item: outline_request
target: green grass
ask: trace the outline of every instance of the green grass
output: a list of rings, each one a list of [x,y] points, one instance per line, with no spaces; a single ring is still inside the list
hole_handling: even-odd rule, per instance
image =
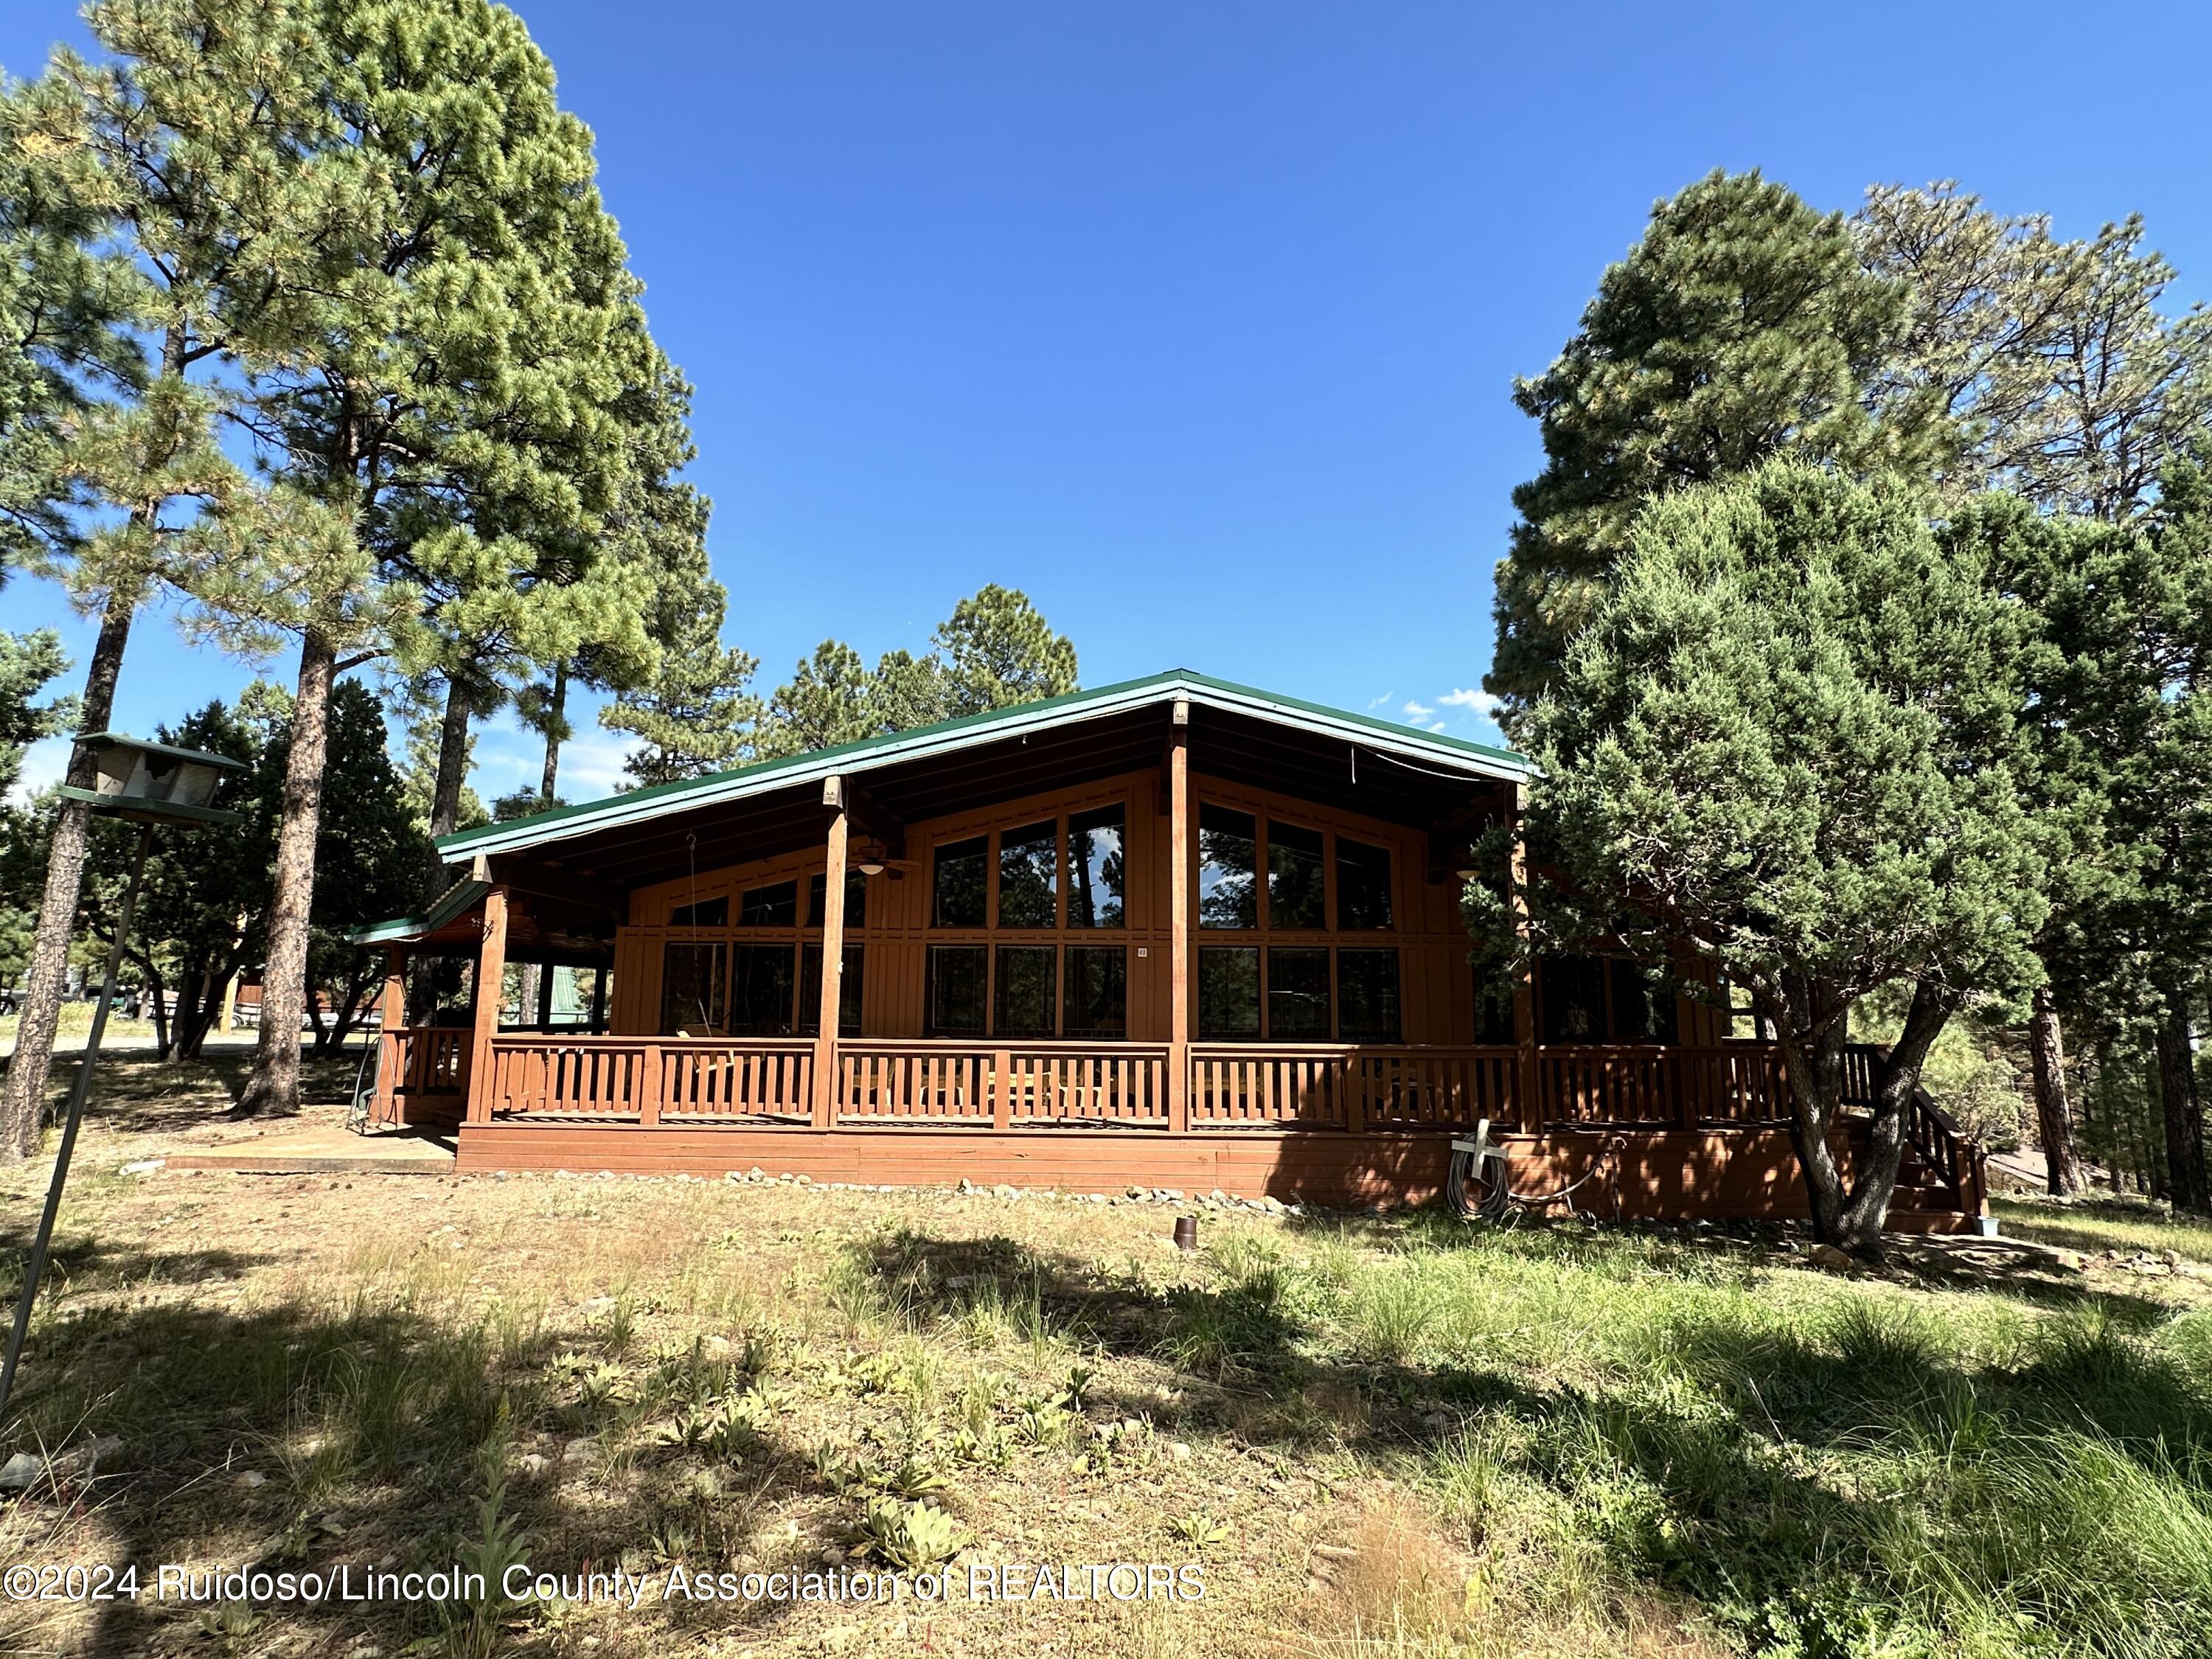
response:
[[[0,1553],[156,1559],[490,1559],[818,1566],[826,1553],[918,1562],[965,1546],[988,1561],[1205,1560],[1215,1594],[1194,1607],[953,1608],[929,1633],[816,1608],[755,1613],[319,1607],[195,1616],[164,1608],[0,1611],[7,1650],[343,1651],[365,1638],[387,1652],[670,1655],[704,1647],[767,1655],[919,1650],[1013,1655],[1772,1656],[1772,1659],[2195,1659],[2212,1624],[2212,1281],[2103,1265],[1981,1273],[1948,1257],[1838,1279],[1759,1242],[1554,1226],[1495,1232],[1441,1220],[1206,1216],[1199,1255],[1170,1248],[1168,1208],[633,1181],[313,1181],[163,1176],[88,1181],[70,1212],[4,1453],[113,1432],[130,1447],[125,1474],[0,1511]],[[2063,1232],[2071,1247],[2212,1261],[2212,1235],[2141,1211],[2003,1204],[2008,1233]],[[97,1121],[90,1169],[150,1148]]]
[[[1991,1199],[1992,1212],[1999,1217],[2004,1231],[2014,1237],[2087,1253],[2116,1249],[2124,1254],[2173,1252],[2191,1261],[2212,1266],[2212,1222],[2202,1218],[2179,1218],[2144,1201],[2112,1199],[2070,1200],[2063,1203],[1998,1197]]]

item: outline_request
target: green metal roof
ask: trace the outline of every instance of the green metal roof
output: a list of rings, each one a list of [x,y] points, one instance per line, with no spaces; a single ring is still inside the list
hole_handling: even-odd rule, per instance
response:
[[[453,883],[433,905],[426,916],[402,918],[374,923],[350,932],[349,937],[356,944],[368,945],[412,939],[436,931],[473,908],[490,890],[492,884],[473,872]]]
[[[1176,669],[1156,676],[1060,696],[670,784],[654,786],[446,836],[435,843],[449,863],[467,856],[506,853],[722,801],[957,750],[1022,733],[1179,700],[1268,720],[1473,776],[1518,781],[1530,775],[1530,763],[1511,750],[1431,732]]]

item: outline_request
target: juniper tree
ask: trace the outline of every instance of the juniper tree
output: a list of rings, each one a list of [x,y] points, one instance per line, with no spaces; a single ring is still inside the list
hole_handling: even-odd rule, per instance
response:
[[[1752,1001],[1775,1029],[1793,1095],[1791,1129],[1818,1236],[1861,1254],[1875,1252],[1901,1157],[1904,1118],[1929,1046],[1960,1007],[2021,995],[2036,975],[2030,945],[2044,914],[2045,838],[2018,789],[2012,684],[2016,618],[1988,585],[1972,545],[1937,542],[1911,489],[1857,483],[1798,462],[1773,461],[1744,477],[1657,498],[1634,524],[1612,582],[1526,723],[1538,769],[1528,830],[1544,870],[1528,893],[1540,943],[1570,950],[1614,936],[1659,968],[1684,949]],[[1911,988],[1902,1032],[1879,1068],[1868,1152],[1847,1187],[1834,1154],[1844,1053],[1854,1007],[1892,984]],[[1478,888],[1468,902],[1478,909],[1499,904]]]
[[[1553,679],[1573,632],[1596,611],[1646,498],[1740,474],[1780,453],[1831,464],[1847,474],[1925,473],[1952,446],[1950,428],[1929,399],[1899,398],[1876,417],[1866,398],[1905,322],[1905,285],[1866,272],[1843,216],[1817,214],[1790,191],[1753,173],[1713,173],[1654,208],[1644,234],[1624,260],[1609,267],[1562,354],[1541,375],[1516,381],[1515,403],[1540,422],[1546,466],[1512,495],[1519,516],[1496,580],[1497,647],[1486,686],[1505,700],[1504,719],[1512,728]]]

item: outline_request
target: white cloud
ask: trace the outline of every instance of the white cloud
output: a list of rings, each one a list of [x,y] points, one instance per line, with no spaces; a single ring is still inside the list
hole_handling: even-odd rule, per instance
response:
[[[623,764],[630,740],[597,730],[579,732],[562,748],[560,764],[560,793],[572,803],[602,799],[615,793],[623,777]]]
[[[1415,720],[1425,720],[1433,716],[1436,711],[1433,708],[1416,701],[1408,701],[1403,706],[1403,713],[1408,717]]]
[[[1486,718],[1493,717],[1498,705],[1498,699],[1484,690],[1478,689],[1455,689],[1440,696],[1437,700],[1440,706],[1461,708]]]
[[[1446,730],[1447,721],[1438,720],[1432,723],[1429,728],[1431,732],[1439,732]]]
[[[67,736],[56,736],[40,740],[27,746],[23,752],[21,773],[15,788],[9,798],[12,805],[27,807],[36,793],[61,782],[67,768],[73,741]]]
[[[1388,691],[1370,701],[1366,706],[1368,709],[1372,710],[1384,706],[1389,703],[1395,696],[1395,692]]]

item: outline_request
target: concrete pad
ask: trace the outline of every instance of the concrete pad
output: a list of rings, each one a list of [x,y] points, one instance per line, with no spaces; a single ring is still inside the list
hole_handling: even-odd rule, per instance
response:
[[[203,1151],[170,1154],[166,1160],[167,1168],[276,1174],[368,1173],[441,1176],[453,1172],[455,1152],[451,1141],[417,1133],[388,1132],[360,1135],[336,1124],[283,1127]]]

